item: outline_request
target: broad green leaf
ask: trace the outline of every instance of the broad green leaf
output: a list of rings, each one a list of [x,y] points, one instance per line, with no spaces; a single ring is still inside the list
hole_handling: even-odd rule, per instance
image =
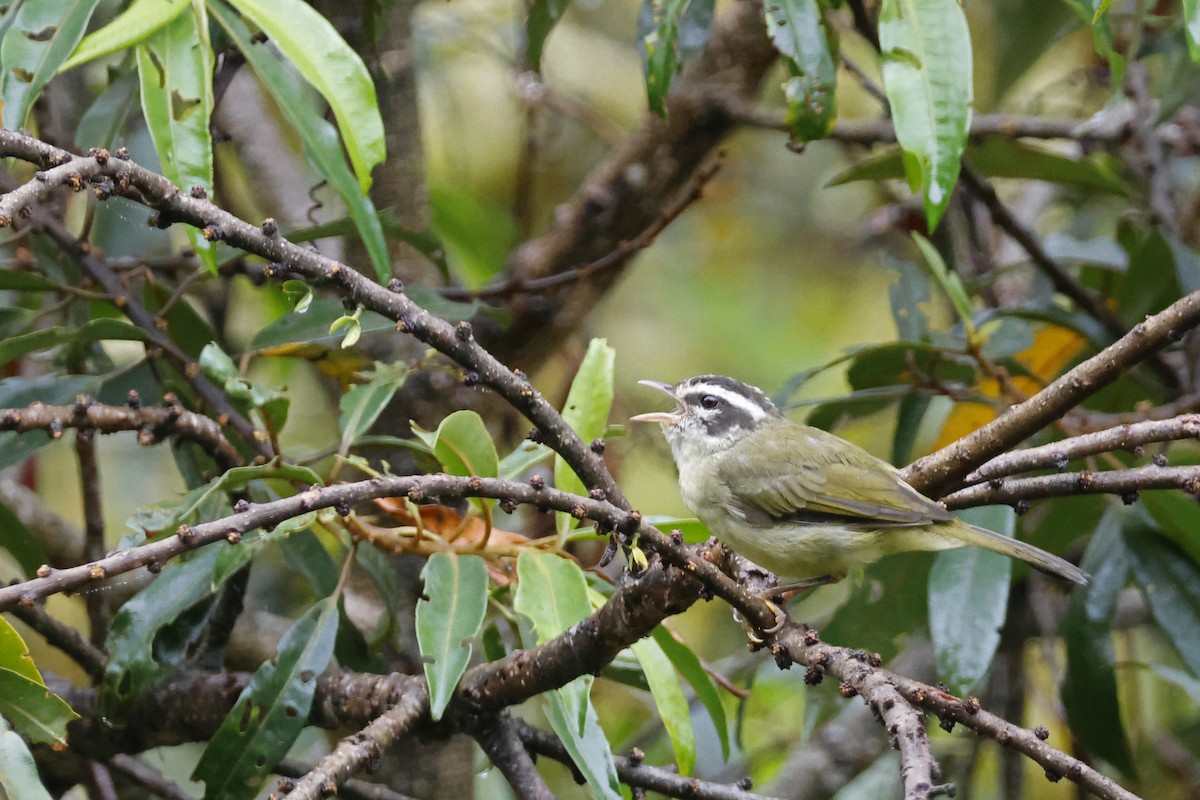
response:
[[[339,399],[340,412],[339,425],[342,432],[340,450],[344,453],[363,435],[369,430],[408,377],[408,366],[402,362],[387,364],[377,362],[373,371],[363,376],[368,379],[366,383],[355,385]]]
[[[332,657],[339,619],[338,605],[331,596],[319,601],[294,623],[281,640],[274,660],[264,663],[257,671],[205,749],[193,772],[193,779],[205,781],[205,798],[255,798],[273,768],[285,755],[307,723],[319,675],[326,669]]]
[[[883,0],[879,21],[879,36],[883,59],[883,82],[892,111],[897,138],[905,154],[905,167],[910,187],[923,195],[929,231],[934,230],[949,203],[957,179],[971,118],[972,88],[972,51],[965,15],[957,0]]]
[[[728,761],[730,749],[728,722],[718,689],[695,653],[683,643],[679,642],[665,626],[661,625],[652,634],[653,638],[674,666],[690,685],[711,719],[720,740],[723,758]]]
[[[638,24],[638,40],[641,41],[649,108],[662,117],[666,114],[665,101],[672,81],[684,56],[704,43],[714,10],[714,0],[644,0]]]
[[[538,444],[527,440],[519,444],[507,455],[502,458],[499,463],[499,477],[509,480],[517,479],[527,471],[548,458],[554,451],[546,445]]]
[[[684,775],[690,775],[695,767],[696,745],[689,707],[671,661],[655,638],[646,638],[634,643],[631,648],[639,663],[647,681],[663,724],[670,738],[678,771]]]
[[[23,800],[51,800],[51,796],[42,782],[32,755],[24,739],[10,728],[4,719],[0,717],[0,795]]]
[[[416,632],[430,693],[430,716],[435,722],[440,719],[468,665],[472,651],[471,640],[478,635],[484,619],[488,598],[488,578],[485,562],[478,556],[435,553],[428,560],[421,573],[424,584],[422,595],[416,606]]]
[[[1067,666],[1061,689],[1061,695],[1072,731],[1092,752],[1128,774],[1133,768],[1119,707],[1114,667],[1111,620],[1118,594],[1124,588],[1129,571],[1131,556],[1121,534],[1123,512],[1111,508],[1097,528],[1082,561],[1082,568],[1092,575],[1089,584],[1074,589],[1062,630],[1067,652]]]
[[[613,399],[613,375],[615,352],[604,339],[592,339],[572,383],[562,413],[564,419],[586,444],[604,435]],[[556,456],[554,466],[554,485],[563,491],[579,494],[587,494],[583,483],[561,456]],[[576,521],[569,513],[556,512],[556,527],[560,536],[572,528]]]
[[[0,408],[19,408],[38,401],[51,405],[73,402],[78,394],[95,395],[103,380],[97,376],[73,376],[47,375],[34,378],[14,377],[0,380]],[[0,433],[0,469],[16,464],[51,440],[49,434],[43,431],[21,433],[7,431]]]
[[[536,72],[541,72],[541,61],[546,38],[570,5],[570,0],[533,0],[526,26],[526,59],[530,68]]]
[[[259,351],[290,345],[316,345],[322,350],[335,348],[341,337],[329,332],[329,328],[333,321],[345,313],[341,301],[328,297],[317,297],[304,315],[289,313],[259,331],[248,346],[248,350]],[[373,312],[365,311],[359,319],[364,333],[369,333],[395,329],[395,322]],[[298,351],[294,355],[303,356],[306,351]],[[292,351],[287,351],[273,355],[287,355]]]
[[[8,621],[0,616],[0,717],[9,721],[16,732],[37,743],[47,743],[66,746],[66,725],[79,716],[60,698],[47,690],[43,679],[29,654],[26,644]]]
[[[1000,632],[1005,620],[1013,561],[1007,557],[978,547],[963,547],[938,553],[930,573],[928,596],[930,633],[936,656],[939,676],[951,693],[961,696],[969,694],[989,669],[1000,640]],[[967,510],[959,515],[964,521],[1013,537],[1015,528],[1016,513],[1006,505]]]
[[[477,412],[461,409],[445,417],[434,432],[430,432],[414,427],[414,434],[427,444],[446,472],[453,475],[487,477],[496,477],[498,473],[498,458],[495,447],[483,421]]]
[[[1189,54],[1193,62],[1200,64],[1200,0],[1182,0],[1181,4],[1184,27]]]
[[[277,432],[283,427],[290,402],[288,395],[280,388],[264,389],[244,378],[230,357],[222,351],[217,343],[211,341],[202,348],[199,358],[199,363],[202,373],[220,385],[238,409],[246,413],[257,409]]]
[[[680,518],[647,516],[643,519],[665,534],[669,534],[677,530],[683,535],[684,542],[688,544],[696,544],[707,540],[712,534],[706,526],[696,518]]]
[[[72,328],[62,327],[45,328],[37,331],[0,340],[0,363],[5,363],[29,353],[67,343],[89,342],[107,340],[147,341],[147,333],[121,319],[92,319],[80,326]]]
[[[41,565],[48,562],[46,551],[40,538],[34,535],[8,506],[0,503],[0,548],[4,549],[17,561],[26,577],[32,577]]]
[[[885,661],[896,655],[901,641],[925,624],[928,615],[927,604],[929,575],[934,555],[928,553],[903,553],[886,557],[867,567],[861,579],[855,582],[849,596],[822,630],[822,638],[832,643],[854,646],[854,642],[862,642],[863,631],[870,631],[872,649],[880,653]]]
[[[295,74],[284,65],[265,42],[255,41],[242,21],[220,2],[210,5],[213,15],[248,61],[281,112],[295,131],[304,145],[306,156],[341,198],[381,282],[385,282],[391,278],[390,258],[379,214],[370,198],[347,164],[336,128],[324,119],[322,111]]]
[[[837,41],[834,33],[825,23],[817,0],[771,0],[764,5],[768,33],[776,49],[784,56],[788,77],[782,86],[787,103],[786,121],[792,136],[800,142],[827,137],[837,117],[836,102]]]
[[[586,617],[591,611],[586,580],[581,570],[573,561],[551,554],[522,553],[518,558],[517,569],[519,582],[513,606],[520,616],[522,641],[526,649],[545,642]],[[609,744],[600,727],[589,697],[594,677],[588,675],[577,678],[561,688],[546,694],[548,719],[595,795],[606,800],[617,800],[621,795]]]
[[[153,644],[158,635],[189,609],[210,597],[215,590],[212,578],[223,548],[239,547],[222,542],[202,548],[186,560],[174,561],[166,565],[156,579],[121,607],[114,616],[105,644],[105,649],[109,656],[100,695],[100,709],[105,716],[119,724],[132,709],[138,697],[158,680],[172,664],[159,661]]]
[[[1080,189],[1127,196],[1131,188],[1119,172],[1119,163],[1108,153],[1096,153],[1079,157],[1071,157],[1028,142],[995,138],[966,148],[965,157],[986,177],[1039,180]],[[899,148],[887,148],[857,162],[834,176],[824,185],[832,187],[863,180],[875,181],[905,178],[903,151]]]
[[[59,71],[64,71],[99,57],[125,49],[139,43],[172,21],[186,10],[190,4],[181,0],[133,0],[125,10],[103,27],[85,36],[67,60],[59,67]]]
[[[40,93],[83,36],[92,14],[100,0],[27,0],[9,12],[14,14],[0,44],[0,124],[14,131],[24,126],[30,109]]]
[[[118,75],[110,72],[111,81],[90,105],[78,122],[75,134],[75,144],[81,150],[85,151],[92,147],[112,148],[124,132],[130,116],[139,105],[139,78],[133,71]],[[132,244],[126,228],[122,232],[123,241]],[[95,232],[102,235],[105,229],[103,227]],[[103,217],[98,221],[103,222]]]
[[[1122,528],[1122,536],[1129,553],[1132,571],[1136,582],[1146,597],[1153,617],[1180,656],[1182,661],[1196,678],[1200,678],[1200,569],[1195,562],[1160,534],[1146,517],[1139,513],[1129,513]]]
[[[928,314],[931,289],[927,270],[910,261],[889,257],[885,253],[885,265],[897,273],[897,279],[889,287],[889,298],[894,322],[900,339],[916,342],[924,342],[929,338],[930,324]]]
[[[975,335],[975,328],[970,300],[958,274],[949,270],[936,248],[924,237],[914,231],[911,236],[918,246],[931,273],[950,300],[969,338],[973,339]]]
[[[136,48],[142,108],[164,175],[185,193],[198,189],[211,197],[213,186],[213,159],[210,120],[213,108],[213,52],[208,37],[208,23],[204,4],[192,3],[190,13],[180,15],[147,38]],[[187,234],[196,253],[213,275],[217,269],[215,244],[205,239],[201,231],[188,225]]]
[[[482,196],[479,192],[462,185],[434,184],[428,189],[432,227],[445,249],[446,259],[456,276],[469,288],[476,288],[487,283],[502,272],[507,257],[519,240],[519,230],[510,208],[497,201]]]
[[[265,33],[284,56],[325,99],[333,113],[361,189],[365,193],[371,186],[373,168],[384,161],[386,154],[383,125],[372,80],[361,58],[340,36],[330,21],[307,3],[297,0],[229,0],[230,4]]]

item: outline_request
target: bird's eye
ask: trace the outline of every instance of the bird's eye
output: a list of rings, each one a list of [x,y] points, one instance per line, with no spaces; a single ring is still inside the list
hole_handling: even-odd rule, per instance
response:
[[[718,407],[720,403],[719,398],[711,394],[709,395],[704,395],[700,400],[700,405],[706,409],[714,409]]]

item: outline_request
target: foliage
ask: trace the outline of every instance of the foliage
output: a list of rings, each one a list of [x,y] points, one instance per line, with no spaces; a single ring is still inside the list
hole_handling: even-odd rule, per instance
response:
[[[952,694],[1054,729],[1052,745],[1146,796],[1185,796],[1168,749],[1199,760],[1194,713],[1200,691],[1199,348],[1182,325],[1164,346],[1106,371],[1113,342],[1137,342],[1151,316],[1199,291],[1200,11],[1073,1],[1060,17],[1020,0],[986,11],[951,0],[770,0],[747,16],[705,0],[645,0],[639,11],[535,0],[514,38],[510,8],[475,0],[419,9],[369,2],[370,26],[334,4],[250,0],[21,2],[0,16],[0,115],[37,138],[6,137],[0,283],[0,460],[37,514],[6,493],[0,503],[0,566],[15,583],[0,633],[0,795],[43,797],[90,776],[42,778],[82,722],[128,729],[119,742],[203,742],[203,750],[173,753],[172,778],[204,781],[206,797],[257,797],[286,759],[313,769],[318,723],[354,728],[374,764],[401,734],[471,733],[516,787],[487,738],[511,713],[551,732],[591,797],[621,797],[630,748],[686,777],[683,796],[736,772],[767,783],[846,724],[839,699],[872,690],[860,673],[929,641],[941,689],[908,699],[916,720]],[[764,384],[786,411],[865,443],[900,466],[968,443],[972,431],[1073,389],[1086,392],[1032,434],[1019,436],[930,491],[977,524],[1082,562],[1092,582],[1064,590],[1003,557],[972,549],[893,555],[788,607],[850,661],[815,655],[795,671],[780,640],[752,655],[723,608],[661,623],[701,598],[730,595],[706,570],[719,560],[701,523],[681,514],[658,435],[618,425],[647,402],[631,385],[657,368],[669,377],[725,370]],[[971,758],[946,760],[966,795],[1005,795],[1012,773],[989,748],[934,738],[934,757],[971,748]],[[144,708],[191,707],[177,686],[217,670],[239,691],[172,731],[153,729]],[[894,767],[887,755],[837,771],[851,796]],[[134,460],[117,444],[92,453],[92,439],[121,430],[160,448]],[[655,580],[687,584],[631,637]],[[727,172],[706,188],[723,133],[741,124],[772,131],[730,139]],[[54,647],[73,654],[97,685],[68,691]],[[129,158],[175,185],[161,196],[120,170]],[[1043,445],[1051,455],[1014,471],[970,475]],[[19,141],[76,142],[92,156],[20,151]],[[374,42],[387,13],[402,15],[413,41]],[[86,534],[54,537],[51,508],[83,519]],[[169,411],[154,423],[97,422],[149,407]],[[741,605],[733,604],[754,639],[773,635]],[[82,594],[30,610],[45,588]],[[383,499],[375,487],[407,477],[406,491]],[[567,779],[543,769],[555,792],[571,791]],[[1044,59],[1020,43],[1054,40]],[[1085,376],[1061,377],[1103,351]],[[426,154],[384,151],[395,140]],[[468,122],[437,125],[448,108]]]

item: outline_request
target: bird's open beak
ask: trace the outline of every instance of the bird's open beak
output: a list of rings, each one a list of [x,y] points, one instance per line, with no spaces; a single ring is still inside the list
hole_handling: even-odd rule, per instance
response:
[[[662,391],[676,402],[676,409],[671,412],[650,412],[636,415],[630,418],[630,421],[641,422],[656,422],[662,424],[674,424],[682,414],[685,408],[683,404],[676,396],[672,384],[648,380],[642,380],[637,383]]]

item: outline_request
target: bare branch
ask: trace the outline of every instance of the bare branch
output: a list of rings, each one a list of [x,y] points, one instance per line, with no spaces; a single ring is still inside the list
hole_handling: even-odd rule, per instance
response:
[[[499,712],[483,722],[475,732],[475,738],[492,763],[501,770],[517,798],[521,800],[554,800],[555,796],[551,791],[538,771],[528,751],[522,743],[517,723],[508,712]]]
[[[1185,414],[1169,420],[1139,422],[1061,440],[1050,444],[1009,452],[995,458],[965,477],[964,483],[968,485],[1030,471],[1050,468],[1061,470],[1071,461],[1100,453],[1121,450],[1135,452],[1142,444],[1200,438],[1200,414]]]
[[[1095,494],[1113,494],[1123,496],[1132,502],[1140,491],[1162,489],[1178,489],[1193,495],[1200,495],[1200,467],[1161,467],[1154,464],[1137,468],[1096,472],[1087,471],[1019,478],[1000,478],[959,490],[945,496],[942,501],[948,508],[955,509],[994,504],[1014,504],[1018,502],[1052,497]]]

